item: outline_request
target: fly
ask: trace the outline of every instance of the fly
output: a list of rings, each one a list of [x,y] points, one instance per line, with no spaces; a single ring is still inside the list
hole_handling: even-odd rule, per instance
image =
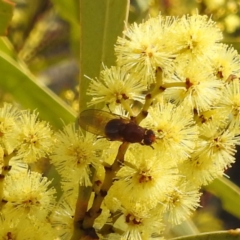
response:
[[[134,120],[123,117],[122,116],[105,111],[96,109],[88,109],[81,112],[79,119],[79,124],[83,129],[96,135],[99,135],[105,137],[111,141],[119,141],[133,143],[139,143],[143,145],[147,145],[151,146],[155,139],[155,135],[153,131],[149,129],[144,128],[136,124]]]

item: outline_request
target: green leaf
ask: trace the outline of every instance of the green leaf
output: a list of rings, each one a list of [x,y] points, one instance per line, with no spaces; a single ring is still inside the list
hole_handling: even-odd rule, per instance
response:
[[[175,235],[173,236],[180,236],[189,235],[198,234],[199,232],[197,228],[194,223],[193,223],[191,219],[189,219],[185,221],[179,225],[177,225],[171,228],[171,232]]]
[[[16,60],[17,58],[17,56],[14,50],[12,45],[8,39],[7,37],[0,37],[0,50],[5,53],[12,58]]]
[[[3,90],[12,94],[15,100],[17,100],[24,108],[28,108],[33,110],[37,109],[41,118],[50,122],[54,126],[58,128],[63,126],[62,119],[65,123],[74,122],[76,117],[72,109],[62,100],[45,86],[41,86],[37,83],[35,78],[28,70],[23,63],[20,63],[16,61],[8,55],[6,53],[6,48],[4,52],[0,50],[0,86]]]
[[[196,235],[181,237],[171,239],[173,240],[240,240],[240,233],[239,229],[235,229],[237,230],[222,231],[216,232],[210,232]]]
[[[81,73],[80,80],[80,109],[83,110],[86,106],[86,102],[90,100],[86,93],[89,84],[89,80],[85,76],[92,78],[99,77],[100,72],[103,64],[109,67],[115,65],[114,44],[116,43],[117,37],[121,35],[128,15],[129,0],[103,0],[99,1],[93,0],[80,0],[80,17],[81,33],[80,56],[80,69]]]
[[[221,199],[223,208],[230,213],[235,216],[239,218],[240,218],[240,188],[226,178],[219,178],[214,180],[211,184],[205,187],[206,190],[212,193]]]
[[[13,12],[15,4],[9,0],[0,0],[0,36],[6,35],[7,32],[7,28],[12,18],[13,14]]]

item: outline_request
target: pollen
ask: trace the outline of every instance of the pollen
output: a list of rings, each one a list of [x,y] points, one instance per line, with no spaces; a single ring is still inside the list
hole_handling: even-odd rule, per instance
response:
[[[147,172],[143,171],[139,173],[139,183],[146,183],[151,181],[152,179],[152,177],[149,172]]]

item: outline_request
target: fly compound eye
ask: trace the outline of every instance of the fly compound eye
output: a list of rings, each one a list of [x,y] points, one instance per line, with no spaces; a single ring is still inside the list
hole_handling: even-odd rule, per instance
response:
[[[150,145],[154,142],[156,137],[155,136],[154,132],[151,130],[147,130],[145,133],[144,140],[145,141],[143,141],[145,145]]]

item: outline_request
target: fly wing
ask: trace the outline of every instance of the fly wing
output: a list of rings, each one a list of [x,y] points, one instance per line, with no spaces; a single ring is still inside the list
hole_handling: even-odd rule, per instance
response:
[[[81,113],[79,117],[79,124],[83,129],[96,135],[100,135],[101,136],[106,137],[105,131],[105,127],[108,122],[113,119],[119,119],[123,118],[119,115],[108,112],[102,110],[96,109],[88,109],[81,112]],[[127,119],[123,119],[124,123],[126,120]]]

